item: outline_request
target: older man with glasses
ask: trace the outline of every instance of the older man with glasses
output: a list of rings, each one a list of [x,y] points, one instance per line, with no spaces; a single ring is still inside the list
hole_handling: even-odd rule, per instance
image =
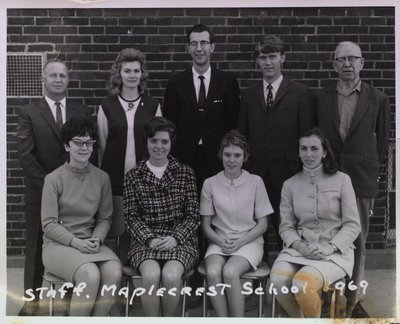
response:
[[[389,132],[389,118],[390,106],[388,96],[364,82],[360,78],[360,73],[364,66],[364,59],[359,45],[345,40],[337,45],[334,56],[333,66],[338,75],[338,81],[335,83],[315,92],[313,96],[314,107],[316,108],[318,119],[318,124],[328,138],[333,148],[340,171],[347,173],[350,177],[356,194],[358,209],[360,216],[361,232],[354,244],[356,248],[355,253],[355,260],[352,279],[357,287],[364,278],[364,271],[366,255],[365,243],[368,235],[369,221],[374,203],[374,198],[378,195],[379,185],[379,172],[380,164],[384,163],[387,156]],[[361,301],[360,289],[353,291],[347,291],[347,316],[351,317],[355,306]]]

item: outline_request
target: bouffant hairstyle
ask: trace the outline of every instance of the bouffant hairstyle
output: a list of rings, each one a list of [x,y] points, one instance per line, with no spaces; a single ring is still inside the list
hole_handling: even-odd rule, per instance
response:
[[[243,162],[247,161],[250,155],[250,148],[245,136],[241,134],[239,130],[232,130],[225,134],[221,141],[219,150],[218,155],[218,156],[222,161],[222,158],[223,152],[226,147],[232,146],[236,146],[242,149],[243,151],[243,158],[244,158]]]
[[[62,127],[61,132],[63,143],[69,146],[69,142],[76,136],[88,136],[96,141],[97,135],[97,126],[95,122],[91,119],[87,117],[73,117],[67,121]]]
[[[176,129],[175,124],[171,121],[163,117],[154,116],[154,117],[149,118],[146,123],[144,128],[145,134],[145,140],[149,139],[155,136],[156,133],[162,131],[168,132],[171,142],[172,146],[175,143],[176,139]]]
[[[284,44],[281,39],[274,35],[267,35],[262,38],[257,44],[255,48],[255,57],[257,58],[261,53],[266,54],[280,52],[283,56],[284,52]]]
[[[123,63],[130,62],[139,62],[141,67],[142,75],[138,89],[140,94],[144,93],[146,86],[145,82],[148,76],[148,72],[146,71],[145,58],[144,54],[140,51],[136,49],[132,48],[126,48],[121,51],[118,55],[111,68],[110,77],[108,81],[107,86],[108,91],[111,96],[115,96],[119,95],[122,87],[122,80],[120,74],[121,68]]]
[[[323,133],[320,128],[316,127],[306,131],[300,138],[315,136],[321,141],[322,148],[326,151],[326,156],[322,159],[323,171],[329,174],[333,174],[337,172],[338,171],[338,167],[336,163],[334,154],[329,141],[325,135]],[[302,168],[302,163],[300,159],[299,160],[299,166],[298,170],[299,172]]]

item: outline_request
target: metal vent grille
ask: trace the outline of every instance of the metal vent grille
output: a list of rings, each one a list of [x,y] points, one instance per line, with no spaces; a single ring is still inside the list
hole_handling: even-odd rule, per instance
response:
[[[7,54],[7,97],[42,97],[43,93],[41,75],[42,77],[43,56],[42,54],[24,53],[15,53],[11,54]]]

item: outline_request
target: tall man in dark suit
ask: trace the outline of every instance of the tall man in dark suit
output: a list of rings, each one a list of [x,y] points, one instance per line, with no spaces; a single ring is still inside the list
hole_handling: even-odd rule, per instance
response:
[[[256,45],[255,52],[256,62],[262,73],[263,79],[243,91],[242,102],[239,119],[239,129],[248,139],[252,154],[246,167],[250,172],[259,175],[263,179],[272,205],[275,212],[270,218],[276,234],[279,248],[282,249],[282,241],[279,236],[279,212],[280,198],[283,182],[292,176],[295,172],[298,156],[299,138],[301,134],[315,123],[308,90],[305,86],[288,79],[282,75],[281,69],[285,59],[284,46],[282,41],[273,34],[265,37]],[[264,234],[264,260],[268,262],[268,254],[267,235]]]
[[[240,107],[240,91],[236,78],[230,74],[210,66],[210,57],[215,48],[214,35],[209,27],[199,24],[192,27],[187,34],[187,49],[192,58],[192,68],[173,74],[169,80],[165,92],[162,112],[164,117],[173,121],[177,128],[177,141],[171,153],[182,162],[192,167],[195,173],[198,192],[199,196],[205,179],[214,175],[223,168],[218,158],[219,143],[226,132],[237,127],[238,116]],[[196,273],[191,280],[191,286],[200,287],[202,283],[201,277]],[[201,258],[205,255],[206,243],[199,229]],[[196,306],[202,299],[189,299],[189,307]]]
[[[45,96],[37,101],[21,108],[18,115],[18,121],[17,136],[19,160],[26,176],[25,201],[26,212],[25,216],[27,235],[25,256],[24,289],[35,289],[42,286],[42,278],[44,270],[42,262],[42,239],[43,233],[41,229],[41,196],[45,176],[64,163],[68,157],[61,139],[61,128],[64,122],[74,116],[91,116],[88,108],[65,98],[69,79],[68,69],[65,63],[58,60],[46,62],[43,71],[42,78]],[[38,308],[38,295],[34,301],[25,303],[19,314],[31,316],[37,314]]]
[[[364,60],[359,45],[352,42],[342,42],[336,47],[333,65],[339,77],[338,82],[317,91],[313,94],[313,102],[317,112],[318,124],[330,141],[340,170],[350,176],[356,194],[358,209],[360,216],[361,232],[355,243],[355,261],[352,279],[358,287],[360,281],[364,279],[364,270],[366,254],[365,242],[367,238],[369,226],[369,218],[372,213],[375,198],[378,193],[379,167],[386,159],[388,147],[389,129],[389,117],[390,107],[388,97],[380,91],[361,81],[360,74],[364,64]],[[357,291],[347,291],[347,316],[351,316],[353,310],[360,297]]]
[[[177,141],[173,153],[180,161],[192,167],[195,172],[199,194],[204,180],[222,170],[222,165],[217,156],[220,142],[224,134],[230,130],[237,127],[237,122],[240,105],[240,92],[238,84],[234,76],[210,66],[210,57],[215,48],[213,32],[206,26],[200,24],[192,27],[187,33],[188,51],[192,58],[193,67],[173,75],[168,82],[164,97],[163,116],[173,121],[177,128]]]

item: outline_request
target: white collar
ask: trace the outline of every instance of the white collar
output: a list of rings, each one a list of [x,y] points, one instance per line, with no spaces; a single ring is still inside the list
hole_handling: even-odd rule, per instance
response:
[[[53,107],[55,105],[56,101],[52,99],[45,95],[45,99],[49,106],[49,107]],[[59,101],[57,101],[61,103],[61,107],[66,107],[66,99],[65,97]]]
[[[193,65],[192,68],[193,78],[196,79],[201,75],[203,75],[205,79],[206,79],[210,80],[211,76],[211,65],[209,65],[209,67],[205,73],[203,74],[199,74],[195,69]]]
[[[283,80],[283,75],[281,74],[275,81],[271,83],[272,86],[274,90],[278,90]],[[264,89],[266,89],[269,84],[265,79],[263,79]]]

